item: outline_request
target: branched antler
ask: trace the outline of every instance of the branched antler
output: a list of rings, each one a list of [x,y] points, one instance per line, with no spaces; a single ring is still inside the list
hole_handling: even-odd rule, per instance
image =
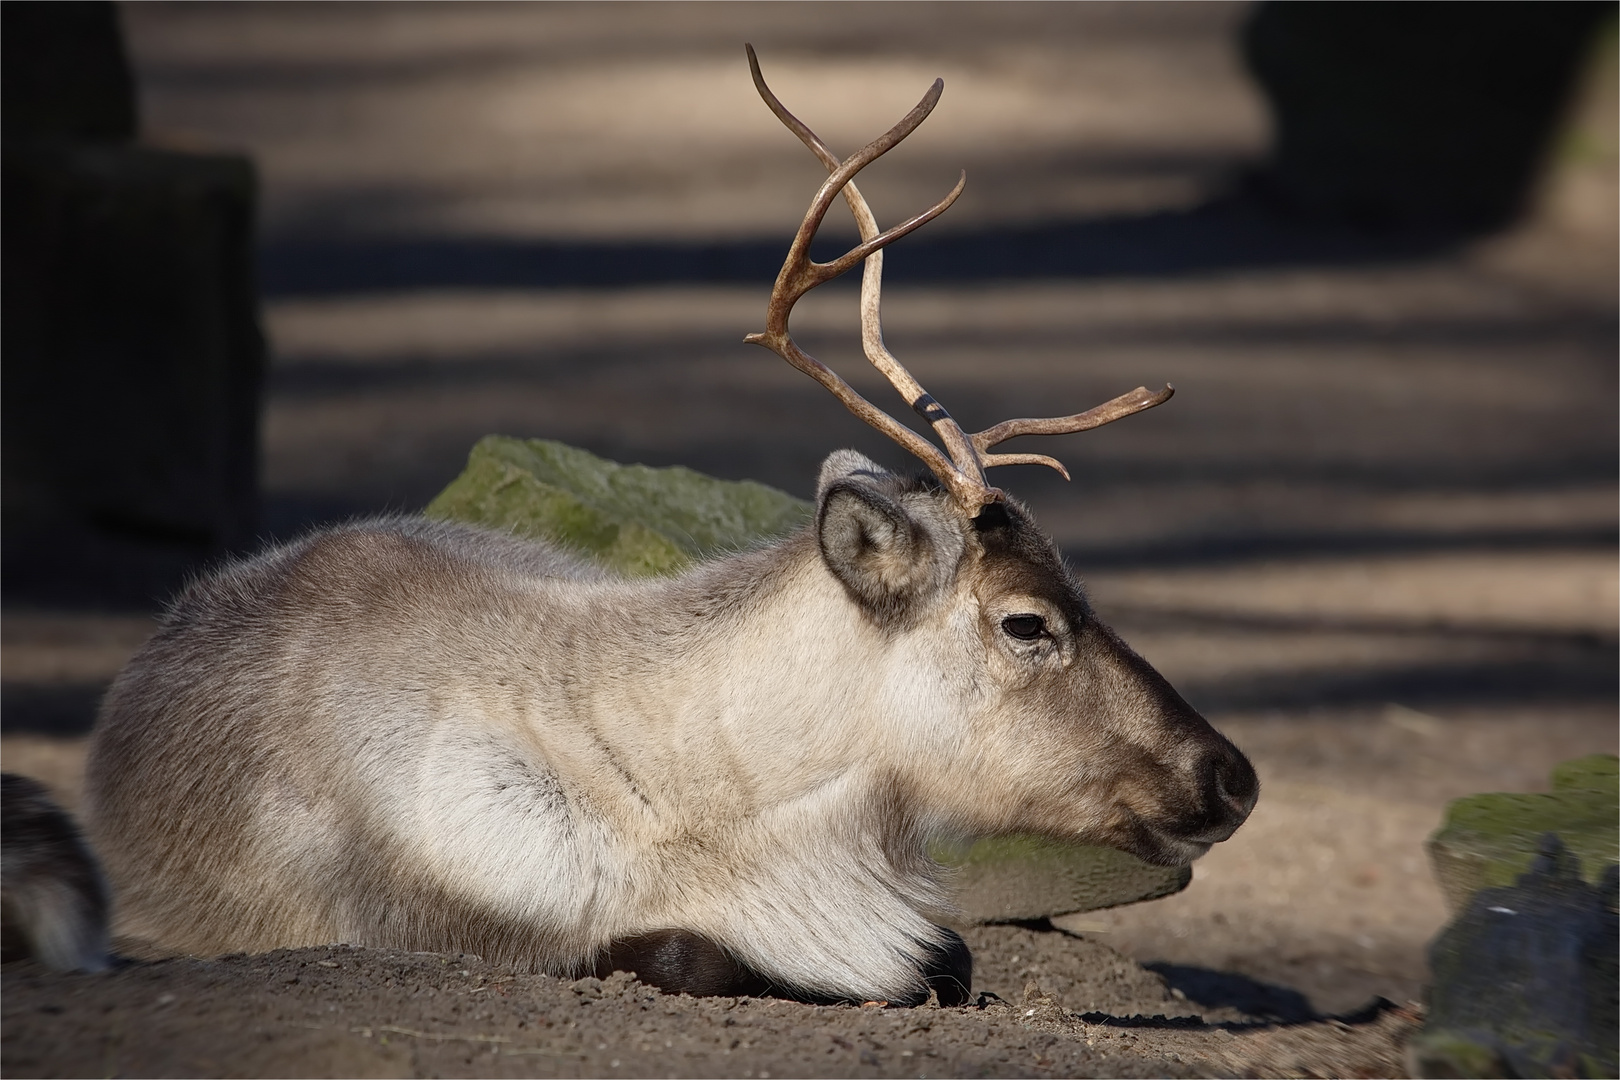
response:
[[[1005,495],[987,483],[984,470],[997,465],[1044,464],[1070,478],[1061,461],[1040,454],[991,454],[988,449],[1018,435],[1071,433],[1097,427],[1165,402],[1174,392],[1169,385],[1156,393],[1141,387],[1085,412],[1058,418],[1009,420],[970,436],[883,345],[880,313],[883,248],[941,214],[957,199],[965,185],[965,171],[952,191],[932,208],[883,233],[853,180],[854,175],[914,131],[931,112],[943,92],[943,80],[937,79],[922,100],[893,129],[841,162],[813,132],[785,108],[765,84],[753,46],[746,47],[754,85],[770,109],[828,168],[830,175],[818,191],[792,243],[768,305],[766,331],[747,335],[743,340],[768,347],[831,391],[850,411],[921,459],[970,515]],[[901,396],[931,425],[945,447],[946,453],[871,404],[838,375],[799,348],[788,333],[787,322],[794,304],[806,291],[845,272],[862,259],[861,316],[863,351]],[[810,243],[835,197],[842,192],[857,224],[862,242],[830,263],[815,263],[808,255]]]

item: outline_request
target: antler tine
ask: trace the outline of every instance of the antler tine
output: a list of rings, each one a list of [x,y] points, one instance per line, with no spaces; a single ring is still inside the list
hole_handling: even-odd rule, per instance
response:
[[[769,88],[763,77],[756,53],[751,43],[746,43],[745,48],[753,81],[759,94],[773,113],[791,131],[820,159],[831,173],[842,163],[818,136],[784,106]],[[854,186],[852,182],[845,189],[846,198]]]
[[[780,271],[767,310],[767,330],[745,336],[745,341],[765,346],[819,382],[856,415],[921,459],[960,498],[973,494],[974,489],[954,463],[929,442],[870,403],[838,375],[799,348],[787,331],[787,319],[797,299],[810,289],[847,271],[860,261],[879,254],[882,248],[938,216],[954,202],[965,186],[965,173],[947,196],[930,209],[880,234],[865,202],[851,182],[856,173],[909,135],[930,114],[944,87],[938,79],[920,102],[893,128],[841,163],[815,134],[782,106],[765,84],[752,46],[746,47],[755,84],[768,106],[832,171],[812,201]],[[842,190],[862,226],[862,243],[830,263],[816,263],[808,257],[809,244],[835,197]],[[982,476],[978,478],[977,490],[983,491]]]
[[[1174,387],[1168,383],[1162,391],[1149,391],[1144,387],[1140,387],[1084,412],[1058,418],[1007,420],[971,436],[971,442],[986,467],[999,464],[1038,463],[1026,459],[1040,455],[987,455],[991,447],[1019,435],[1050,435],[1071,433],[1093,429],[1162,404],[1174,395]],[[1049,464],[1067,477],[1067,472],[1051,458],[1043,458],[1039,463]],[[1021,458],[1015,463],[1011,458]]]
[[[926,118],[936,104],[943,89],[943,81],[938,79],[919,103],[889,131],[838,164],[816,194],[794,238],[776,284],[767,320],[784,322],[794,302],[808,290],[842,274],[874,252],[915,230],[945,211],[960,194],[965,182],[965,173],[954,190],[932,208],[876,236],[868,238],[830,263],[817,263],[808,257],[808,248],[831,203],[860,170],[903,140]],[[827,149],[813,133],[776,102],[775,109],[795,122],[789,126],[809,136],[818,155]]]

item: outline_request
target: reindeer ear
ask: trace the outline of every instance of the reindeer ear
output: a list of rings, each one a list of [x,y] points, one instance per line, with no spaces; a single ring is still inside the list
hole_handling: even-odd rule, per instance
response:
[[[898,616],[936,584],[938,552],[929,532],[893,494],[894,476],[853,451],[840,451],[826,460],[819,485],[817,531],[819,545],[825,564],[868,610],[882,619]]]
[[[898,482],[898,477],[877,463],[852,449],[840,449],[829,455],[824,462],[819,473],[816,496],[818,504],[823,501],[830,487],[838,481],[847,479],[874,485],[890,486]]]

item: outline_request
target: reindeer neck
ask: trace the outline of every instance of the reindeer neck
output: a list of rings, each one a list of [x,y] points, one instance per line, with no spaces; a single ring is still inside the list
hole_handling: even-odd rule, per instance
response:
[[[884,673],[882,632],[868,623],[820,561],[813,535],[805,533],[763,550],[705,563],[675,580],[613,585],[603,591],[604,606],[623,630],[611,654],[581,659],[597,669],[591,686],[584,688],[594,728],[623,771],[635,776],[648,798],[699,799],[746,814],[839,781],[869,764],[877,718],[870,715]]]

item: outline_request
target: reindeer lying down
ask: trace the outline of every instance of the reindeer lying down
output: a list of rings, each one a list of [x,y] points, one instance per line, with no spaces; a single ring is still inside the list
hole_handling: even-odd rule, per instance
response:
[[[416,518],[385,518],[333,528],[230,566],[186,590],[107,695],[89,762],[89,829],[113,883],[123,931],[201,954],[328,943],[476,953],[496,962],[565,975],[626,969],[667,990],[706,993],[778,992],[812,1000],[965,1001],[972,962],[960,938],[932,921],[949,910],[942,870],[925,853],[931,836],[1027,832],[1117,847],[1159,864],[1185,863],[1232,834],[1254,805],[1258,784],[1250,763],[1092,613],[1078,585],[1024,508],[984,481],[986,466],[1052,459],[988,452],[1014,434],[1081,431],[1165,400],[1140,389],[1088,412],[1060,419],[1008,421],[970,438],[883,347],[878,318],[882,247],[943,211],[963,188],[920,216],[881,235],[851,177],[917,127],[939,99],[942,83],[885,136],[842,163],[771,95],[748,54],[764,100],[831,170],[794,240],[757,341],[773,349],[930,466],[926,480],[901,478],[853,451],[834,452],[821,468],[814,525],[774,546],[705,563],[674,579],[620,580],[544,543]],[[877,410],[787,336],[788,312],[802,293],[864,261],[862,316],[866,353],[937,432],[950,455]],[[832,264],[808,259],[810,239],[840,192],[855,214],[863,242]]]

